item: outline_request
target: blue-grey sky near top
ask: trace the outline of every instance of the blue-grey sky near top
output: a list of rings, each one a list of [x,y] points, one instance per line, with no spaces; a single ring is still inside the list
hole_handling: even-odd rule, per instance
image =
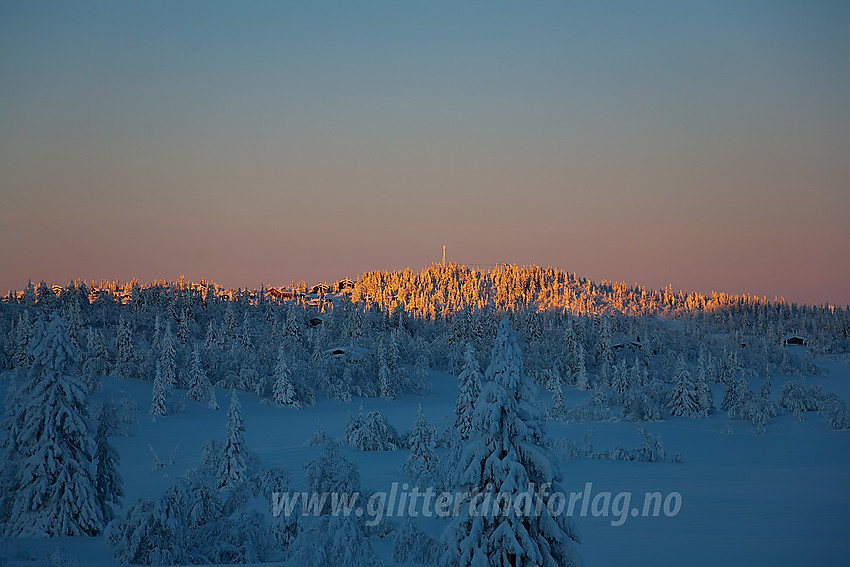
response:
[[[835,2],[33,2],[0,3],[0,289],[22,289],[30,279],[63,284],[73,279],[209,279],[231,287],[334,279],[380,268],[421,267],[439,259],[445,243],[449,261],[553,265],[592,278],[688,290],[751,293],[809,303],[850,303],[850,103],[850,4]]]

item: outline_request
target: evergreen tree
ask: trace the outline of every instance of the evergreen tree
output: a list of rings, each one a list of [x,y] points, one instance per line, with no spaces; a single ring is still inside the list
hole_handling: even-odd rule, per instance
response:
[[[555,457],[547,448],[538,404],[523,372],[522,355],[508,320],[501,322],[486,375],[487,381],[477,402],[474,416],[476,436],[471,439],[458,464],[461,487],[470,491],[483,490],[490,496],[510,496],[510,502],[528,502],[524,509],[504,504],[501,510],[485,509],[493,503],[485,497],[471,510],[461,507],[460,513],[444,533],[443,540],[446,550],[441,563],[447,566],[487,565],[492,566],[511,565],[538,566],[573,565],[580,562],[573,543],[580,539],[571,519],[564,515],[552,516],[543,502],[543,495],[535,489],[549,482],[553,491],[561,490]]]
[[[163,376],[161,363],[157,363],[154,380],[152,388],[152,400],[151,407],[149,411],[154,420],[159,416],[168,415],[166,400],[167,398],[167,388]]]
[[[732,395],[732,401],[728,406],[728,413],[730,418],[735,419],[750,419],[747,413],[752,397],[752,393],[749,388],[748,381],[743,372],[739,376],[737,381],[732,381],[732,386],[734,391]]]
[[[428,378],[431,368],[429,350],[427,345],[424,341],[420,341],[417,355],[414,366],[412,386],[413,392],[420,395],[424,395],[429,393],[431,389],[431,384]]]
[[[245,451],[243,435],[244,431],[244,425],[236,390],[232,390],[230,407],[227,416],[227,431],[222,468],[219,474],[218,483],[220,487],[231,486],[238,484],[245,480],[247,467],[245,459]]]
[[[254,343],[252,335],[252,327],[248,311],[246,311],[244,315],[240,340],[240,345],[243,356],[248,356],[254,352]]]
[[[438,544],[432,537],[418,529],[413,516],[407,516],[400,527],[394,531],[393,546],[393,562],[400,563],[434,564],[437,558]]]
[[[301,532],[292,545],[290,553],[294,564],[327,567],[380,567],[384,565],[377,556],[371,542],[364,534],[359,520],[352,514],[341,513],[337,515],[329,515],[318,518],[313,526]]]
[[[340,452],[337,443],[332,439],[328,438],[323,451],[320,456],[305,463],[304,467],[308,493],[317,494],[332,493],[343,494],[353,494],[360,491],[360,477],[356,463],[345,458]],[[326,515],[330,510],[324,509],[316,512]]]
[[[218,345],[218,341],[217,334],[215,328],[215,320],[211,318],[208,323],[208,324],[203,345],[205,349],[209,349],[213,347]]]
[[[97,535],[103,527],[103,518],[96,488],[94,462],[96,447],[87,412],[89,402],[86,386],[76,374],[77,355],[71,344],[61,317],[53,314],[40,336],[33,335],[32,361],[29,386],[25,388],[15,423],[22,425],[5,457],[17,460],[19,473],[16,485],[3,487],[14,494],[5,533],[11,537],[22,536],[50,537],[69,535]]]
[[[161,340],[160,367],[164,386],[166,394],[170,394],[172,389],[178,387],[177,366],[176,360],[177,356],[175,341],[170,324],[166,324],[164,333]]]
[[[588,390],[589,385],[585,361],[585,350],[583,346],[579,344],[576,351],[576,369],[573,374],[575,388],[579,390]]]
[[[160,315],[156,314],[154,322],[154,333],[152,337],[150,345],[153,352],[161,352],[162,326]]]
[[[28,355],[31,337],[31,329],[29,317],[29,311],[25,309],[19,316],[18,322],[15,329],[15,334],[14,351],[12,357],[12,362],[14,367],[24,369],[28,367],[30,362]]]
[[[603,315],[600,325],[599,336],[596,345],[596,352],[600,385],[604,386],[608,386],[610,382],[610,374],[614,363],[612,341],[611,321],[607,315]]]
[[[388,363],[384,350],[383,343],[379,343],[378,348],[378,395],[384,398],[395,399],[397,395],[396,386],[393,379],[393,375]]]
[[[438,462],[435,452],[435,446],[436,428],[426,420],[420,404],[417,414],[417,418],[409,439],[410,449],[406,462],[401,466],[401,472],[408,475],[412,482],[411,486],[415,486],[424,489],[438,485]]]
[[[178,340],[183,343],[188,343],[190,339],[189,319],[185,307],[178,310],[177,327],[176,335]]]
[[[192,363],[190,369],[188,388],[188,397],[193,401],[204,404],[211,409],[218,409],[218,405],[216,399],[214,389],[206,373],[200,355],[200,351],[196,345],[193,352]]]
[[[286,352],[285,347],[281,346],[279,350],[277,363],[275,369],[275,380],[273,390],[273,396],[274,400],[277,405],[292,407],[296,409],[300,409],[301,405],[297,399],[294,385],[292,379],[292,374],[286,362]]]
[[[691,416],[695,417],[699,414],[701,407],[699,403],[699,395],[693,382],[690,373],[685,367],[684,359],[681,355],[678,357],[674,385],[669,404],[671,415],[676,416]]]
[[[362,424],[358,433],[355,437],[357,443],[351,447],[361,451],[381,451],[396,450],[400,444],[399,435],[395,428],[390,424],[385,416],[377,410],[372,410],[362,420]]]
[[[702,374],[698,373],[695,387],[697,394],[697,401],[699,409],[699,417],[708,417],[711,412],[714,408],[713,393]]]
[[[622,405],[626,394],[631,387],[631,374],[623,359],[620,363],[613,366],[613,375],[611,387],[612,393],[612,405]]]
[[[468,441],[471,433],[474,408],[474,404],[480,393],[482,376],[479,367],[474,347],[471,342],[466,342],[464,354],[464,365],[463,370],[459,376],[459,390],[455,410],[456,417],[455,426],[463,441]]]
[[[116,433],[120,425],[120,420],[117,414],[117,408],[111,398],[107,398],[102,405],[97,420],[97,430],[95,438],[96,447],[95,458],[96,465],[95,484],[102,515],[105,524],[114,519],[115,515],[113,507],[120,507],[120,503],[123,496],[123,480],[118,469],[120,462],[120,456],[116,448],[109,443],[109,437]]]
[[[309,528],[302,530],[290,548],[290,554],[295,564],[334,567],[339,565],[376,567],[382,564],[375,553],[370,541],[363,532],[362,520],[349,510],[341,510],[331,515],[330,505],[316,511],[319,516]],[[360,492],[360,478],[356,463],[344,458],[333,440],[329,440],[322,455],[306,463],[305,470],[308,492],[312,494],[332,494],[351,495]]]
[[[135,377],[139,375],[131,328],[122,315],[119,319],[119,323],[116,335],[115,364],[112,371],[115,375],[131,377]]]
[[[107,360],[108,356],[102,333],[90,327],[88,328],[85,353],[85,359],[82,366],[82,374],[91,394],[98,392],[102,387],[101,381],[100,377],[108,372]]]
[[[549,413],[552,419],[563,420],[566,416],[566,410],[560,377],[556,368],[548,371],[547,389],[552,392],[553,400],[552,406]]]

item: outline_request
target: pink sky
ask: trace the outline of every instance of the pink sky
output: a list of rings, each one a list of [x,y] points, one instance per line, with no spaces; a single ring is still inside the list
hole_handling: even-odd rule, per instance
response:
[[[285,3],[241,9],[217,4],[200,14],[188,4],[90,5],[6,3],[0,11],[0,290],[23,289],[28,279],[64,284],[74,279],[209,279],[231,287],[331,280],[373,269],[418,268],[440,259],[443,243],[452,262],[554,265],[582,276],[688,290],[750,293],[808,303],[850,304],[850,239],[849,80],[848,9],[837,3],[759,9],[723,2],[701,7],[670,5],[662,10],[612,9],[555,5],[519,9],[508,5],[433,5],[429,8],[384,4],[372,14],[339,4],[334,11]]]

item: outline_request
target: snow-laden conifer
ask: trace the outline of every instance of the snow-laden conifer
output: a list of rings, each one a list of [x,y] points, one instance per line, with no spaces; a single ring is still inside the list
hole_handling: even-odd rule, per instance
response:
[[[292,380],[292,373],[287,362],[287,355],[285,347],[281,346],[278,353],[278,357],[275,369],[273,392],[273,396],[274,402],[278,405],[291,407],[296,409],[300,409],[301,405],[297,398],[295,387]]]
[[[523,372],[522,355],[508,320],[504,319],[500,325],[482,391],[476,404],[474,419],[476,435],[471,439],[458,464],[460,488],[470,491],[482,491],[503,503],[494,507],[492,498],[477,499],[474,506],[464,506],[443,535],[445,551],[440,564],[447,566],[490,565],[559,566],[574,565],[580,562],[575,546],[579,536],[572,520],[565,515],[553,516],[545,505],[541,491],[547,482],[553,491],[561,490],[559,474],[554,455],[547,449],[539,405]]]
[[[166,402],[167,396],[167,387],[163,376],[161,363],[157,363],[152,389],[152,400],[149,412],[154,420],[159,416],[167,415],[168,411]]]
[[[215,395],[215,391],[207,375],[201,360],[199,348],[196,346],[193,352],[193,356],[189,374],[188,393],[188,397],[195,402],[201,403],[212,409],[218,409],[218,406]]]
[[[218,479],[219,487],[232,486],[245,480],[247,467],[245,457],[245,451],[243,435],[244,427],[240,404],[235,390],[231,391],[231,401],[227,416],[226,438],[222,466]]]
[[[436,563],[439,543],[433,538],[419,529],[413,517],[407,516],[399,527],[393,533],[393,561],[398,563],[431,564]]]
[[[18,484],[13,487],[14,495],[5,531],[6,535],[47,537],[71,535],[96,535],[103,528],[103,518],[96,488],[94,462],[96,447],[88,415],[88,394],[86,386],[76,374],[77,356],[71,344],[61,318],[54,314],[46,324],[42,336],[33,335],[32,362],[29,376],[30,384],[25,390],[26,396],[21,398],[20,419],[14,420],[22,426],[15,438],[15,445],[6,457],[18,460]]]
[[[480,393],[482,376],[479,367],[474,347],[471,342],[467,342],[464,351],[464,368],[458,377],[459,383],[459,389],[455,409],[455,427],[459,433],[462,440],[468,441],[472,427],[474,404]]]
[[[115,363],[112,370],[113,374],[121,376],[135,377],[139,374],[134,346],[132,330],[122,315],[119,319],[118,329],[116,334]]]
[[[698,417],[701,408],[699,402],[699,395],[693,382],[690,373],[685,367],[684,358],[680,355],[677,361],[676,373],[674,379],[675,380],[669,403],[671,416],[685,416]]]
[[[161,340],[160,369],[166,394],[170,394],[172,390],[178,386],[177,365],[177,353],[174,335],[172,333],[170,324],[166,324],[164,333]]]
[[[96,446],[95,459],[96,466],[95,485],[105,525],[115,517],[115,509],[120,507],[121,499],[124,495],[123,486],[123,480],[118,468],[120,464],[120,456],[116,448],[109,442],[109,438],[119,432],[121,425],[121,419],[118,415],[118,408],[110,397],[103,402],[97,418],[97,427],[95,439]]]
[[[417,418],[409,438],[410,449],[406,461],[401,467],[401,472],[408,475],[412,482],[411,486],[416,486],[424,490],[439,485],[439,472],[438,460],[435,453],[436,441],[436,429],[433,424],[427,421],[420,405],[417,414]]]

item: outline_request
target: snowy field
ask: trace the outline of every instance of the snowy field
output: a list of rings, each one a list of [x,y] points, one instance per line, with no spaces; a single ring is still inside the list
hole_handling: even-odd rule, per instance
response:
[[[580,493],[592,482],[591,498],[603,492],[631,494],[631,509],[642,508],[645,492],[680,493],[680,508],[674,516],[635,517],[607,508],[608,516],[580,515],[580,500],[573,517],[583,537],[579,552],[587,565],[846,565],[850,546],[850,431],[835,431],[816,412],[807,412],[803,423],[786,413],[772,419],[761,437],[748,422],[732,421],[719,410],[706,420],[678,417],[642,424],[648,433],[661,436],[668,459],[665,463],[563,458],[560,464],[566,490]],[[419,405],[428,419],[439,426],[452,421],[458,381],[454,376],[432,371],[433,395],[426,396],[405,395],[396,400],[355,398],[347,403],[319,397],[316,405],[298,410],[261,404],[256,396],[240,391],[247,447],[269,463],[287,470],[292,491],[305,489],[304,462],[322,453],[322,448],[306,444],[320,422],[330,436],[343,437],[347,419],[362,405],[364,411],[380,410],[401,433],[412,428]],[[154,498],[162,494],[177,477],[200,464],[202,445],[209,439],[224,440],[229,391],[217,388],[218,412],[187,400],[184,411],[152,420],[147,413],[151,397],[151,383],[139,380],[106,377],[102,394],[112,393],[116,399],[128,396],[137,401],[139,423],[132,427],[132,435],[111,440],[120,453],[125,492],[124,507],[140,498]],[[0,565],[116,565],[104,536],[39,540],[9,539],[0,541]],[[567,437],[581,446],[587,430],[593,430],[592,443],[595,451],[640,445],[636,422],[580,423],[551,421],[546,425],[552,441]],[[408,480],[398,471],[409,451],[358,452],[343,446],[340,451],[358,464],[364,490],[389,491],[392,484]],[[850,400],[850,367],[842,362],[818,360],[818,365],[829,372],[808,378],[808,383],[838,394],[845,401]],[[392,538],[374,539],[376,551],[386,565],[392,565]],[[419,518],[419,527],[436,537],[446,525],[445,520]],[[588,396],[588,392],[566,389],[565,395],[568,408]],[[774,398],[788,378],[774,377]],[[723,398],[722,387],[713,383],[716,402]],[[154,452],[166,464],[156,470]],[[541,390],[541,399],[550,400],[550,393]],[[673,462],[678,452],[682,462]]]

